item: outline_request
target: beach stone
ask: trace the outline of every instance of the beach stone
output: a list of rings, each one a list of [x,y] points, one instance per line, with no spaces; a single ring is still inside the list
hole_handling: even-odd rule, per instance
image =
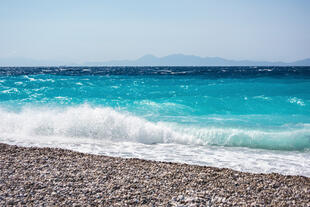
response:
[[[68,150],[51,148],[21,147],[0,144],[0,206],[137,206],[310,206],[310,178],[301,176],[286,176],[274,173],[268,174],[254,174],[225,169],[176,163],[149,161],[138,159],[128,159],[80,153]]]

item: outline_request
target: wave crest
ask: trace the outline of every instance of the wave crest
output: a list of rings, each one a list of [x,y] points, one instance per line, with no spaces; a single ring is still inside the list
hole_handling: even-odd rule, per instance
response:
[[[271,149],[294,150],[302,150],[310,148],[310,126],[306,125],[298,129],[283,131],[273,131],[253,130],[229,128],[206,127],[202,128],[191,126],[183,126],[171,123],[156,122],[151,122],[144,119],[125,112],[119,112],[111,108],[105,107],[91,107],[86,105],[75,107],[68,107],[64,109],[56,108],[25,108],[19,112],[13,112],[0,109],[0,131],[1,137],[32,137],[49,140],[49,137],[78,138],[88,138],[113,141],[123,141],[136,142],[145,144],[168,143],[203,145],[238,146],[245,147]]]

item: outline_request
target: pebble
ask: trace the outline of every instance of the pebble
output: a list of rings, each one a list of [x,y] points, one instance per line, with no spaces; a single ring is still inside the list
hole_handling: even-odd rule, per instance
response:
[[[0,143],[0,206],[56,206],[192,206],[310,206],[310,178],[301,176],[287,176],[274,173],[270,174],[254,174],[236,171],[229,169],[222,169],[211,167],[190,165],[186,164],[149,161],[138,159],[128,159],[81,153],[62,149],[30,147],[30,148],[13,146]]]

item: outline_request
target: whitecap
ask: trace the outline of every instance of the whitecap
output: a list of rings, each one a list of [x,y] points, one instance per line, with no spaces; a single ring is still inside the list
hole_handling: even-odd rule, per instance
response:
[[[1,91],[1,93],[6,94],[16,93],[20,91],[16,88],[11,88],[6,90]]]
[[[305,106],[305,104],[303,100],[296,97],[292,97],[294,98],[289,98],[288,101],[293,104],[296,104],[301,106]]]

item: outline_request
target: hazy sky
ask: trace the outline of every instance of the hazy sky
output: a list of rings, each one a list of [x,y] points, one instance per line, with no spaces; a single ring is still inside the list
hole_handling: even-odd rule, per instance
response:
[[[146,54],[161,56],[177,53],[189,54],[201,56],[217,56],[230,59],[242,59],[280,61],[292,61],[310,57],[310,0],[304,0],[108,0],[0,0],[0,58],[18,57],[72,61],[78,62],[89,61],[102,61],[116,59],[135,59]]]

